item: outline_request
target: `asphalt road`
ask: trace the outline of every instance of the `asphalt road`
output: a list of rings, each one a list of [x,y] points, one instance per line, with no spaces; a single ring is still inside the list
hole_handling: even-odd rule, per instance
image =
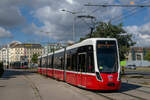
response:
[[[76,87],[71,85],[64,82],[55,80],[29,71],[13,70],[6,70],[2,78],[0,78],[0,100],[150,100],[150,85],[143,85],[135,82],[138,82],[135,80],[139,80],[140,82],[140,79],[133,79],[135,78],[129,79],[125,79],[121,80],[123,81],[121,89],[118,91],[91,91]],[[150,81],[148,80],[147,80],[148,82]]]

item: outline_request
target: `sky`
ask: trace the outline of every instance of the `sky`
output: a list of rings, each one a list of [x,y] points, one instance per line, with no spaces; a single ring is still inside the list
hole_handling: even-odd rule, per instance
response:
[[[46,43],[51,42],[49,43],[61,42],[72,41],[73,39],[73,31],[72,33],[73,27],[73,23],[74,21],[75,29],[75,40],[77,41],[81,37],[83,37],[90,32],[90,28],[89,30],[90,25],[93,25],[91,19],[83,18],[78,18],[75,16],[86,15],[96,16],[96,21],[102,21],[107,22],[111,20],[113,24],[118,25],[116,24],[123,23],[123,27],[127,32],[128,34],[132,34],[133,36],[133,40],[137,42],[136,46],[146,46],[150,47],[150,13],[150,8],[125,8],[109,7],[105,8],[101,7],[88,7],[83,5],[88,3],[91,4],[131,4],[131,2],[134,2],[134,4],[150,4],[150,0],[0,0],[0,45],[4,44],[9,43],[14,40],[27,43]],[[77,12],[74,15],[66,11]],[[61,10],[65,9],[65,11]]]

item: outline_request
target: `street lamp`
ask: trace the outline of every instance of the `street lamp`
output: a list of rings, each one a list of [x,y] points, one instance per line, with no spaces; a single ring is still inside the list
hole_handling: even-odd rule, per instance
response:
[[[67,12],[72,14],[74,18],[73,19],[73,23],[72,27],[73,37],[72,36],[74,42],[75,40],[75,20],[76,16],[75,15],[79,13],[83,13],[81,12],[76,12],[63,9],[61,11]]]

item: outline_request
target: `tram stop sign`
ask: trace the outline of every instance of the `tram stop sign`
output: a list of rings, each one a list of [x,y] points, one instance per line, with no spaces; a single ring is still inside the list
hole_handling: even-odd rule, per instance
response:
[[[126,61],[120,61],[120,66],[126,66]]]

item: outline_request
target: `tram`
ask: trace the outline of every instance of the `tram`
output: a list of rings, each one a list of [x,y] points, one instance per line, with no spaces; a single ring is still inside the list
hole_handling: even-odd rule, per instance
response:
[[[118,44],[116,39],[114,38],[92,38],[84,40],[81,42],[56,51],[52,53],[38,57],[38,65],[39,65],[38,69],[38,73],[64,81],[70,84],[88,89],[97,90],[119,90],[121,86],[120,65],[119,55],[118,50]]]

